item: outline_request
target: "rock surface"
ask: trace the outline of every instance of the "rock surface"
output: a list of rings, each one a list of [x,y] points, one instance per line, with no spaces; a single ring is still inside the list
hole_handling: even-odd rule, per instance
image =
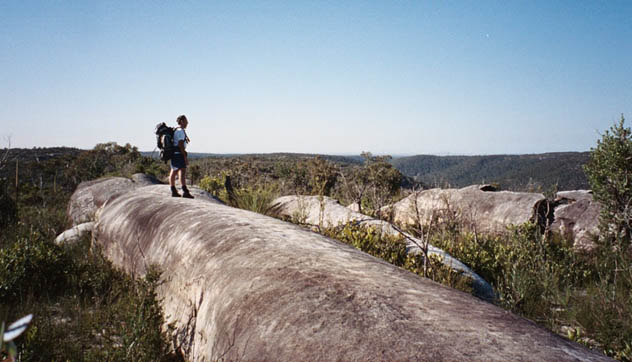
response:
[[[80,183],[71,197],[69,202],[67,214],[73,226],[94,220],[96,211],[109,199],[128,191],[134,187],[133,181],[129,179],[121,177],[110,177]]]
[[[551,231],[559,233],[569,240],[573,240],[574,247],[578,249],[590,250],[595,247],[594,238],[599,232],[599,221],[600,207],[598,203],[593,200],[592,192],[588,190],[578,190],[559,192],[556,195],[556,203],[561,204],[555,208],[554,216],[554,220],[551,226]]]
[[[430,225],[432,218],[440,222],[450,218],[454,218],[462,223],[467,229],[485,233],[493,233],[505,231],[508,225],[517,225],[532,221],[542,225],[546,223],[546,214],[548,204],[543,194],[533,193],[502,191],[496,191],[489,185],[473,185],[459,189],[432,189],[416,192],[395,204],[384,209],[383,212],[390,212],[395,223],[402,225],[416,225],[418,221],[425,226]]]
[[[94,226],[94,222],[87,222],[75,226],[65,231],[56,237],[55,243],[59,245],[64,244],[74,243],[78,241],[82,237],[92,232]]]
[[[143,177],[139,174],[135,174],[132,179],[121,177],[108,177],[81,183],[77,188],[71,197],[68,205],[67,214],[73,226],[95,220],[95,214],[99,208],[103,206],[108,200],[113,200],[122,194],[143,186],[151,185],[143,192],[150,192],[170,197],[171,193],[169,185],[153,184],[151,176]],[[190,187],[191,194],[197,198],[202,198],[211,201],[221,203],[221,201],[205,191],[197,187]]]
[[[561,338],[535,324],[467,294],[440,285],[379,260],[348,246],[283,221],[201,199],[191,200],[167,197],[153,190],[138,188],[119,195],[94,183],[79,190],[101,204],[93,234],[95,242],[103,246],[104,253],[117,266],[134,275],[142,275],[150,264],[157,264],[163,271],[164,282],[159,291],[167,321],[175,324],[180,348],[189,361],[212,361],[221,357],[227,360],[332,360],[428,360],[491,360],[593,361],[608,359],[577,344]],[[114,196],[101,203],[105,194]]]
[[[155,177],[154,176],[142,173],[138,173],[131,176],[132,182],[133,180],[135,184],[143,186],[162,184],[162,182],[160,181]]]
[[[277,198],[270,203],[269,213],[278,217],[288,218],[303,224],[314,225],[319,225],[327,228],[345,224],[352,222],[356,222],[368,227],[373,227],[388,235],[401,236],[405,237],[408,252],[421,253],[420,245],[423,245],[423,241],[399,230],[395,226],[388,222],[370,217],[355,211],[351,208],[342,206],[335,200],[328,197],[323,197],[322,202],[318,196],[301,196],[291,195]],[[476,295],[488,301],[493,301],[496,297],[491,285],[460,261],[444,251],[432,245],[428,245],[428,254],[439,256],[445,265],[462,273],[472,279],[472,285]]]

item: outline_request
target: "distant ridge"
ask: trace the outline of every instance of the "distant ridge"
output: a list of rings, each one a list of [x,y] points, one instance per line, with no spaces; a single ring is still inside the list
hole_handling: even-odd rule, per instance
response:
[[[516,155],[456,156],[420,155],[396,158],[392,160],[393,165],[405,175],[412,177],[430,187],[462,187],[479,183],[498,183],[502,189],[520,191],[546,191],[556,186],[560,190],[588,189],[590,188],[582,167],[589,159],[589,152],[559,152],[551,153]]]

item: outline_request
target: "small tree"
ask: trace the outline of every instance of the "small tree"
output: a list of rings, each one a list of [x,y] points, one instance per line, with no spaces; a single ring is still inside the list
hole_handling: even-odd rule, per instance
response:
[[[332,163],[318,156],[307,161],[307,171],[309,175],[309,184],[312,194],[322,196],[331,196],[331,191],[336,184],[339,173],[338,167]]]
[[[603,345],[604,352],[619,359],[628,360],[632,357],[632,296],[632,259],[629,252],[631,234],[632,200],[632,131],[624,125],[624,118],[622,114],[620,121],[605,132],[597,143],[597,147],[592,149],[589,162],[583,167],[593,191],[593,198],[601,204],[599,247],[593,262],[598,280],[587,295],[588,302],[579,306],[580,311],[577,315],[578,322]]]
[[[624,118],[622,114],[619,123],[614,125],[602,135],[602,139],[598,140],[596,148],[591,149],[590,161],[583,167],[593,191],[593,198],[601,204],[600,226],[602,238],[608,243],[615,242],[618,247],[625,248],[630,244],[632,208],[632,131],[624,125]]]
[[[370,215],[377,216],[381,208],[391,202],[394,195],[398,193],[400,189],[403,176],[400,172],[389,163],[391,156],[374,156],[369,152],[362,152],[361,156],[364,158],[364,165],[353,170],[348,179],[343,176],[346,191],[352,201],[358,204],[359,211]]]

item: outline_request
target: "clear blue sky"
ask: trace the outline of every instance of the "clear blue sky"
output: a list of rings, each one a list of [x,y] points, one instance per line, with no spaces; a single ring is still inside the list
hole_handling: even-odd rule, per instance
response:
[[[625,114],[632,125],[632,1],[252,1],[0,1],[0,147],[6,147],[9,139],[12,147],[63,146],[90,148],[101,142],[131,143],[146,151],[155,148],[154,126],[162,120],[173,124],[180,113],[189,117],[190,151],[221,153],[281,152],[356,154],[365,151],[381,154],[467,154],[532,153],[555,151],[585,151],[594,146],[601,133]]]

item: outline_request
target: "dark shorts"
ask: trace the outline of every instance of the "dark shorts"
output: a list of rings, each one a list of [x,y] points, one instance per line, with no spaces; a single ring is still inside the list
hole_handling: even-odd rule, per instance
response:
[[[176,170],[186,168],[186,165],[183,154],[179,153],[177,153],[172,156],[171,161],[171,168],[172,170]]]

